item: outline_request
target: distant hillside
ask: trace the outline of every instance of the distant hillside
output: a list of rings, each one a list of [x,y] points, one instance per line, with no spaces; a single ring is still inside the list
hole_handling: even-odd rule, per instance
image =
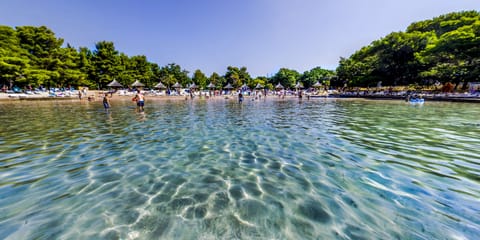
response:
[[[458,86],[461,82],[479,81],[480,75],[480,11],[464,11],[451,13],[428,20],[413,23],[403,32],[393,32],[382,38],[373,42],[369,45],[362,48],[348,58],[341,58],[337,71],[338,83],[346,83],[350,86],[376,86],[379,81],[384,85],[431,85],[437,81],[441,83],[451,82]]]

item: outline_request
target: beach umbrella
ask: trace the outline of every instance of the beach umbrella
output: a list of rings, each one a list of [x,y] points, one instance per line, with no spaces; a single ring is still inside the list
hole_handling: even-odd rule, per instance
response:
[[[180,90],[178,89],[182,88],[182,85],[177,82],[171,87],[177,90],[175,91],[179,94],[180,94]]]
[[[275,87],[275,89],[284,89],[284,88],[279,82]]]
[[[144,84],[137,80],[130,86],[135,87],[141,87],[146,86]]]
[[[123,87],[123,85],[119,83],[119,82],[114,79],[113,81],[106,85],[109,87]]]
[[[245,91],[249,89],[251,89],[245,84],[244,83],[241,87],[242,90]]]
[[[212,89],[216,87],[213,83],[210,83],[207,87],[207,88]]]
[[[298,82],[295,86],[296,89],[303,89],[303,84],[300,82]]]
[[[154,86],[154,88],[161,89],[166,89],[166,86],[160,82],[158,84]]]
[[[313,86],[314,88],[318,88],[322,87],[322,84],[317,81]]]
[[[262,84],[258,83],[255,88],[256,89],[263,89],[264,86]]]
[[[230,83],[229,83],[223,88],[225,89],[229,89],[227,90],[233,89],[233,85],[232,87]]]
[[[171,87],[176,88],[182,88],[182,85],[177,82]]]
[[[196,89],[199,87],[194,83],[192,83],[189,88],[192,89]]]

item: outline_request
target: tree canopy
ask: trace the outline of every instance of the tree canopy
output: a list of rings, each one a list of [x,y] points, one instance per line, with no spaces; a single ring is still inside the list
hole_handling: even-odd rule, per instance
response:
[[[474,81],[480,76],[480,13],[476,11],[465,11],[446,14],[432,19],[413,23],[403,32],[394,32],[360,49],[348,58],[342,58],[336,71],[340,81],[351,86],[375,86],[380,81],[385,85],[429,85],[438,82],[443,83],[452,82],[456,85],[462,82]]]
[[[124,86],[129,86],[138,80],[150,88],[161,82],[169,88],[177,82],[186,87],[193,82],[204,90],[210,82],[220,89],[228,83],[237,88],[245,84],[252,89],[258,84],[271,89],[279,83],[288,88],[293,88],[298,83],[302,83],[307,89],[318,81],[325,86],[342,87],[346,84],[350,86],[376,86],[380,81],[384,85],[429,85],[437,82],[444,83],[452,82],[456,89],[461,83],[478,80],[480,73],[480,13],[476,11],[466,11],[446,14],[432,19],[413,23],[403,32],[394,32],[363,47],[347,58],[341,57],[336,71],[316,67],[302,73],[292,69],[281,68],[270,77],[260,76],[252,78],[249,73],[247,67],[228,66],[224,75],[213,72],[208,78],[200,69],[195,70],[190,78],[189,72],[174,62],[163,66],[150,62],[145,55],[128,56],[115,48],[114,43],[109,41],[98,41],[93,50],[83,47],[75,48],[62,39],[55,36],[54,32],[46,27],[22,26],[14,28],[0,25],[0,85],[14,86],[75,87],[85,86],[95,89],[105,89],[114,78]]]

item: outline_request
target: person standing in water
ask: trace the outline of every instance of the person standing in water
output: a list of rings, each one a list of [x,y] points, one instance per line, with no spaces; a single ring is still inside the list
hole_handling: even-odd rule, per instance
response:
[[[137,90],[137,94],[135,96],[135,98],[134,98],[137,104],[137,110],[138,110],[142,112],[144,111],[144,107],[145,97],[141,92],[140,90]]]
[[[108,110],[110,107],[111,106],[109,96],[108,98],[108,93],[105,93],[104,97],[103,98],[103,105],[106,111],[108,111]]]

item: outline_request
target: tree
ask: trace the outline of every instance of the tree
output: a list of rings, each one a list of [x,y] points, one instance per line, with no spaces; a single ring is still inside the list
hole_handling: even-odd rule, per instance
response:
[[[285,87],[286,88],[293,88],[296,84],[297,82],[300,78],[300,74],[295,70],[293,70],[285,68],[280,68],[278,72],[273,76],[270,82],[275,85],[279,83]]]
[[[268,78],[264,76],[259,76],[251,80],[248,84],[249,88],[252,89],[256,89],[254,88],[258,85],[256,84],[260,84],[266,88],[266,86],[268,83]]]
[[[227,66],[227,71],[224,76],[228,83],[232,84],[233,87],[236,88],[240,87],[245,83],[249,82],[251,79],[250,75],[247,71],[246,67],[237,68],[239,67]]]
[[[94,69],[93,74],[93,79],[98,88],[101,89],[103,88],[123,71],[122,66],[120,62],[119,52],[115,48],[113,42],[102,41],[96,43],[95,48],[96,48],[93,52],[92,64]]]
[[[191,80],[188,76],[188,71],[182,69],[179,65],[174,63],[171,63],[167,65],[160,68],[160,78],[163,83],[168,87],[170,87],[176,83],[177,82],[181,84],[182,86],[186,86],[190,84]]]
[[[208,80],[204,73],[201,70],[197,69],[194,73],[193,78],[192,76],[192,81],[202,89],[205,89],[208,84],[207,82]]]
[[[58,63],[57,64],[58,79],[56,81],[57,85],[67,87],[77,86],[81,85],[86,78],[87,74],[81,71],[81,70],[77,65],[79,62],[80,56],[78,52],[74,48],[67,44],[67,47],[58,49],[57,54]]]
[[[209,78],[209,82],[215,85],[217,89],[221,89],[222,87],[226,85],[226,80],[223,76],[222,78],[218,73],[214,72],[213,72]]]
[[[24,71],[24,76],[20,79],[24,79],[23,85],[34,83],[38,85],[56,86],[60,76],[59,70],[61,61],[59,58],[59,52],[63,43],[63,39],[54,37],[56,36],[51,30],[44,26],[38,27],[24,26],[22,27],[17,27],[16,29],[20,47],[28,52],[29,63],[30,67]]]
[[[93,60],[93,52],[88,49],[84,47],[80,47],[79,50],[77,61],[77,68],[84,74],[85,78],[86,79],[78,79],[77,85],[80,87],[81,86],[86,86],[90,88],[94,88],[96,84],[95,83],[95,82],[91,80],[94,79],[95,73],[94,67],[92,62]]]
[[[456,88],[460,83],[475,80],[480,74],[480,13],[476,11],[467,11],[447,14],[428,20],[412,23],[405,32],[395,32],[373,42],[357,51],[348,58],[341,58],[337,71],[338,79],[355,86],[369,86],[376,85],[378,81],[382,81],[385,85],[420,85],[429,84],[434,81],[447,82],[454,82]]]
[[[25,76],[25,71],[29,66],[30,60],[28,57],[28,52],[24,49],[20,47],[19,39],[17,36],[17,32],[13,28],[6,26],[0,26],[0,89],[4,85],[11,87],[10,84],[14,84],[14,81],[18,79],[25,79],[20,76]]]
[[[321,83],[326,79],[335,75],[334,71],[321,68],[322,67],[316,67],[308,71],[305,71],[300,77],[300,82],[302,82],[305,88],[309,88],[313,86],[317,81]]]
[[[134,56],[129,59],[129,63],[126,70],[130,73],[130,76],[133,81],[130,82],[132,83],[136,80],[138,80],[145,84],[146,86],[153,87],[156,83],[150,63],[147,60],[146,56],[142,55],[140,56]]]

